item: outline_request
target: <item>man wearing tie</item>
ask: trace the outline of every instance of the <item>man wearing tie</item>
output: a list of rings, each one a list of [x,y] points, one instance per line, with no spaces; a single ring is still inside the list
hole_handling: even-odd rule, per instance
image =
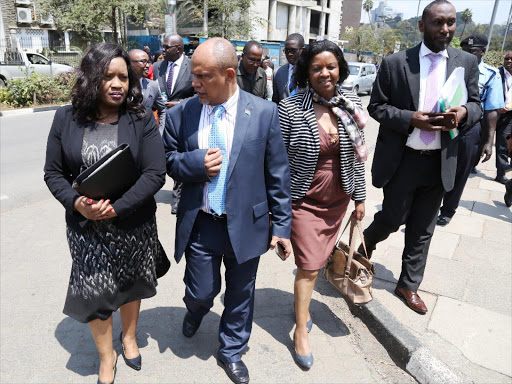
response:
[[[288,161],[280,130],[276,105],[239,89],[236,78],[237,58],[231,43],[225,39],[213,38],[199,45],[192,57],[191,67],[194,78],[193,83],[197,95],[168,111],[164,136],[168,175],[183,183],[183,195],[178,209],[175,243],[175,258],[178,263],[185,252],[186,263],[184,300],[187,310],[183,323],[183,335],[191,338],[197,331],[203,318],[209,311],[221,287],[220,265],[224,262],[226,287],[223,312],[219,329],[220,346],[217,353],[218,360],[234,383],[249,383],[249,372],[239,356],[248,344],[252,326],[255,279],[260,256],[279,241],[284,245],[287,257],[291,252],[290,235],[291,215],[290,177]]]
[[[194,96],[194,89],[192,85],[192,76],[190,72],[190,60],[184,53],[184,45],[182,37],[178,35],[167,35],[162,46],[165,59],[154,64],[154,75],[159,84],[162,94],[167,96],[167,102],[164,98],[166,108],[172,108],[185,99]],[[181,183],[174,181],[171,205],[172,213],[176,214],[181,192]]]
[[[373,222],[364,232],[369,258],[378,243],[384,240],[402,224],[406,225],[404,249],[402,255],[402,269],[395,292],[413,310],[421,314],[427,313],[427,307],[417,293],[424,274],[429,247],[436,223],[436,218],[444,193],[453,189],[457,162],[458,137],[451,139],[447,128],[441,124],[442,117],[428,117],[427,112],[439,112],[438,103],[441,87],[456,67],[464,68],[464,78],[469,100],[465,105],[448,109],[458,115],[458,129],[463,130],[472,127],[480,118],[482,110],[480,103],[478,85],[478,62],[475,56],[448,46],[456,29],[456,11],[452,4],[445,0],[436,0],[426,6],[418,26],[423,35],[423,42],[413,48],[394,54],[383,59],[373,90],[368,108],[370,115],[380,123],[372,169],[372,184],[378,188],[383,188],[384,198],[381,211],[375,214]],[[364,252],[361,246],[358,251]]]
[[[293,72],[298,59],[304,47],[304,39],[302,35],[297,33],[293,33],[288,36],[285,42],[285,47],[284,51],[288,63],[279,68],[274,75],[273,86],[273,95],[272,99],[275,103],[279,103],[283,99],[295,94],[298,90],[294,87]]]

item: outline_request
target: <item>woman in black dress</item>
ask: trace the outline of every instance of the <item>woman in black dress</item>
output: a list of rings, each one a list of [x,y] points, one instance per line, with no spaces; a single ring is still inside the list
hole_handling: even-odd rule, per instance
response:
[[[141,300],[155,295],[157,282],[156,265],[165,262],[167,258],[158,240],[155,216],[156,204],[153,195],[165,184],[165,159],[162,141],[154,117],[141,106],[142,96],[139,83],[126,52],[116,44],[102,43],[92,47],[84,56],[72,94],[72,105],[57,109],[48,139],[44,178],[52,194],[62,203],[66,210],[67,236],[72,258],[72,267],[64,313],[80,322],[89,323],[100,357],[98,383],[110,383],[114,380],[117,355],[113,348],[112,331],[112,312],[120,309],[122,324],[121,342],[125,361],[133,369],[141,370],[141,357],[136,343],[135,334]],[[72,189],[72,182],[85,167],[89,167],[110,151],[123,143],[129,144],[140,176],[133,186],[115,201],[106,200],[94,201]]]

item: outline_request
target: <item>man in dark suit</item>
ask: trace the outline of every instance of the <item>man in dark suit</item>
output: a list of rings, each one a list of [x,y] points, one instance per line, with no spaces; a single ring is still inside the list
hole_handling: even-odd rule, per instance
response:
[[[287,257],[291,252],[290,236],[291,226],[291,201],[289,164],[280,129],[276,105],[238,89],[236,77],[237,58],[231,43],[225,39],[213,38],[199,45],[192,57],[191,68],[194,76],[193,85],[198,95],[168,111],[164,139],[168,175],[183,183],[183,194],[178,210],[175,241],[175,258],[177,263],[185,252],[186,263],[185,282],[186,287],[184,301],[188,310],[183,321],[183,334],[191,338],[199,327],[203,318],[209,311],[221,287],[220,265],[224,262],[226,287],[224,299],[224,309],[219,329],[220,346],[216,357],[234,383],[248,383],[249,375],[240,355],[247,346],[252,326],[255,279],[260,256],[279,241],[284,245]]]
[[[139,78],[143,95],[143,100],[142,104],[151,111],[154,110],[158,111],[159,121],[159,131],[162,136],[165,124],[165,112],[166,110],[157,81],[146,79],[151,65],[148,55],[145,51],[138,49],[129,50],[130,59]]]
[[[272,99],[275,103],[279,103],[282,99],[286,98],[292,94],[295,94],[297,90],[293,86],[293,71],[299,57],[304,47],[304,39],[302,35],[297,33],[295,33],[288,36],[285,42],[285,48],[284,50],[288,63],[279,68],[274,75],[273,84],[273,94]]]
[[[178,35],[169,35],[164,39],[164,43],[162,46],[165,59],[154,64],[154,77],[158,82],[165,102],[166,108],[172,108],[182,101],[194,95],[194,89],[192,85],[192,76],[190,72],[190,60],[184,53],[184,45],[182,37]],[[174,181],[171,205],[172,213],[176,214],[181,192],[181,183]]]
[[[418,26],[423,35],[423,42],[416,47],[394,54],[383,59],[373,90],[368,108],[370,115],[380,123],[372,169],[372,182],[375,187],[383,188],[384,198],[381,211],[375,214],[373,222],[364,232],[369,257],[379,242],[384,240],[402,224],[406,225],[405,245],[402,256],[402,270],[395,292],[413,310],[422,314],[427,313],[427,307],[418,295],[417,291],[423,277],[429,247],[436,223],[436,218],[444,193],[453,189],[457,164],[458,138],[451,139],[448,129],[441,124],[442,116],[430,117],[425,114],[432,111],[438,112],[439,93],[445,81],[457,66],[464,68],[464,78],[469,99],[465,105],[448,109],[458,115],[458,129],[462,130],[473,126],[480,118],[482,111],[480,103],[478,85],[478,62],[476,57],[468,53],[449,47],[456,29],[456,11],[452,4],[445,0],[436,0],[426,6]]]

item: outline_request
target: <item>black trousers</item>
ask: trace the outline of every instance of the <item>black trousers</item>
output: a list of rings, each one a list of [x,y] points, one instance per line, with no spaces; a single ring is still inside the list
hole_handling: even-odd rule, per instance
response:
[[[505,175],[505,168],[509,163],[509,157],[507,153],[507,141],[506,137],[511,134],[512,128],[512,110],[499,116],[496,128],[496,140],[495,144],[496,152],[496,160],[497,176],[501,177]]]
[[[472,168],[474,167],[478,160],[479,154],[479,149],[481,138],[481,124],[479,123],[473,127],[466,131],[462,131],[458,146],[457,165],[454,188],[450,191],[446,193],[443,199],[443,205],[441,206],[440,213],[448,217],[453,217],[460,202],[461,197]]]
[[[383,187],[384,197],[381,211],[376,213],[373,222],[364,232],[367,247],[374,250],[378,243],[384,240],[392,233],[397,231],[402,224],[406,224],[405,237],[405,244],[402,256],[402,270],[397,284],[407,290],[416,291],[422,281],[431,240],[435,227],[437,215],[444,193],[441,177],[441,159],[440,150],[427,155],[411,150],[406,150],[400,165],[392,179]]]

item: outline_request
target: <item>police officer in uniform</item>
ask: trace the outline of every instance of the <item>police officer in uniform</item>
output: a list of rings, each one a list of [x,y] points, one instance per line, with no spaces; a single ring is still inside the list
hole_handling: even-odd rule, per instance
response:
[[[498,110],[504,107],[501,78],[498,70],[484,63],[482,58],[485,53],[488,41],[485,35],[479,34],[472,34],[462,41],[460,45],[463,50],[476,56],[479,61],[479,86],[482,105],[484,111],[480,123],[459,133],[459,140],[457,160],[457,166],[454,189],[445,194],[436,225],[444,226],[448,224],[455,213],[460,201],[462,193],[472,168],[478,163],[479,158],[483,157],[482,163],[487,161],[491,158],[495,131],[498,118]]]

